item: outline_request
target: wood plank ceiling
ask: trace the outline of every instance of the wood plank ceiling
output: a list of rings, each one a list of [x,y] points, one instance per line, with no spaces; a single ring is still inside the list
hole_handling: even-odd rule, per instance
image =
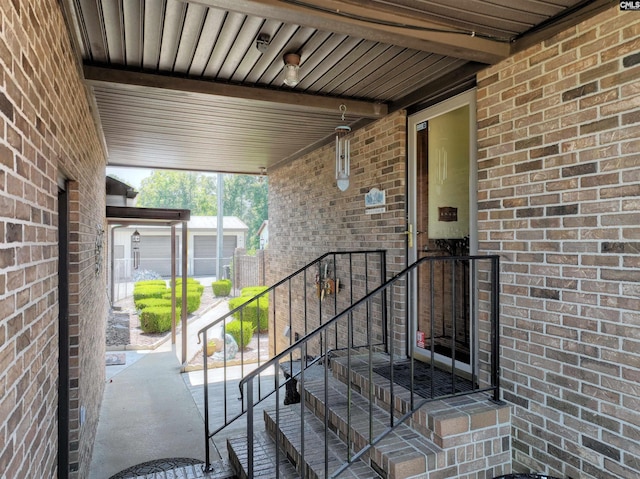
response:
[[[444,89],[469,83],[478,69],[507,57],[529,38],[537,38],[613,4],[609,1],[549,0],[371,0],[64,0],[65,11],[84,65],[85,78],[95,98],[111,165],[259,174],[327,140],[341,121],[340,104],[348,107],[344,122],[356,126],[383,116],[388,112],[416,104]],[[283,55],[291,51],[300,54],[300,81],[294,88],[283,84]]]

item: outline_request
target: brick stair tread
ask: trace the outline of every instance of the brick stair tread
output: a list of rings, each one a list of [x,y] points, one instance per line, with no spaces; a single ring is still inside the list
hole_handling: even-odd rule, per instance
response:
[[[444,452],[441,448],[406,424],[400,424],[369,452],[371,459],[384,470],[391,472],[390,477],[406,477],[405,474],[412,475],[411,471],[430,469],[436,466],[436,456]],[[364,396],[353,390],[349,399],[347,385],[330,375],[328,383],[330,419],[331,426],[340,432],[341,437],[346,437],[347,425],[347,406],[350,405],[351,413],[351,438],[357,438],[358,443],[357,450],[367,443],[369,438],[369,417],[373,419],[373,436],[376,437],[389,428],[389,412],[374,404],[370,416],[369,402]],[[307,402],[310,398],[324,410],[324,380],[313,380],[305,382],[305,389]],[[319,416],[322,422],[323,412],[319,411]]]
[[[324,423],[307,410],[304,419],[305,451],[305,465],[319,478],[324,477],[325,447]],[[300,431],[300,405],[293,405],[280,409],[280,429],[285,450],[297,452],[293,454],[299,454],[301,448]],[[335,470],[346,461],[346,446],[333,431],[329,431],[327,436],[329,440],[328,448],[329,464],[330,473]],[[340,478],[355,479],[370,479],[380,477],[369,465],[362,461],[357,461],[341,474]],[[266,429],[273,439],[276,426],[274,410],[264,410]]]
[[[258,433],[254,435],[254,477],[258,478],[271,479],[276,477],[275,471],[276,467],[276,446],[272,439],[263,433]],[[231,463],[235,465],[236,472],[238,479],[244,479],[248,477],[247,472],[248,465],[247,446],[247,436],[228,438],[227,443]],[[279,470],[281,479],[299,479],[300,477],[295,468],[287,459],[282,451],[279,460]]]

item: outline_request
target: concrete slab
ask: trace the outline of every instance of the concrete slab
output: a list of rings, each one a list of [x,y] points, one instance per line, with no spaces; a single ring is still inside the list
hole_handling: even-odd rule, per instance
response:
[[[184,457],[205,460],[203,420],[190,393],[180,375],[181,366],[177,358],[175,349],[167,342],[156,350],[147,352],[136,361],[108,379],[105,389],[90,471],[89,479],[105,479],[131,466],[159,458]]]

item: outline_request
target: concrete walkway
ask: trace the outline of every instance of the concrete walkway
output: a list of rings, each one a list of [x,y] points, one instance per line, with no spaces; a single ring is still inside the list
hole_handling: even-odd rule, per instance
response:
[[[204,460],[203,422],[191,395],[180,375],[180,364],[171,345],[169,341],[156,350],[144,354],[133,364],[111,378],[106,382],[89,479],[106,479],[127,468],[151,460],[170,457],[182,457]]]
[[[170,338],[155,350],[126,351],[126,366],[106,366],[107,377],[90,471],[89,479],[107,479],[117,473],[133,466],[158,459],[184,457],[205,461],[204,418],[204,376],[202,370],[181,374],[180,352],[181,338],[178,333],[175,346],[171,345]],[[237,384],[241,376],[240,367],[227,367],[226,376],[231,382],[225,391],[223,386],[224,370],[220,368],[210,371],[209,382],[210,405],[212,417],[219,421],[221,403],[220,398],[226,393],[232,407],[239,407]],[[197,343],[197,333],[202,327],[225,314],[228,310],[226,301],[222,301],[204,314],[190,321],[187,328],[188,336],[188,353],[191,357],[203,346]],[[246,429],[246,419],[242,418],[214,438],[211,454],[212,462],[227,457],[225,437],[243,435]],[[264,430],[261,410],[257,410],[255,416],[256,431]],[[273,399],[263,406],[268,406]]]

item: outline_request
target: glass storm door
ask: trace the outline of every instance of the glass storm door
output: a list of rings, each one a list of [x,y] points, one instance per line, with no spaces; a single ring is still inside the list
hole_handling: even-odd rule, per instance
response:
[[[411,263],[426,256],[450,258],[475,254],[477,238],[473,226],[476,222],[475,115],[475,91],[469,91],[409,117],[409,217],[411,236],[409,258]],[[473,285],[468,262],[447,260],[424,263],[416,270],[411,282],[410,343],[410,351],[417,360],[430,361],[432,356],[436,362],[449,367],[454,363],[456,369],[470,371],[474,338],[470,326],[471,309],[469,289]]]

